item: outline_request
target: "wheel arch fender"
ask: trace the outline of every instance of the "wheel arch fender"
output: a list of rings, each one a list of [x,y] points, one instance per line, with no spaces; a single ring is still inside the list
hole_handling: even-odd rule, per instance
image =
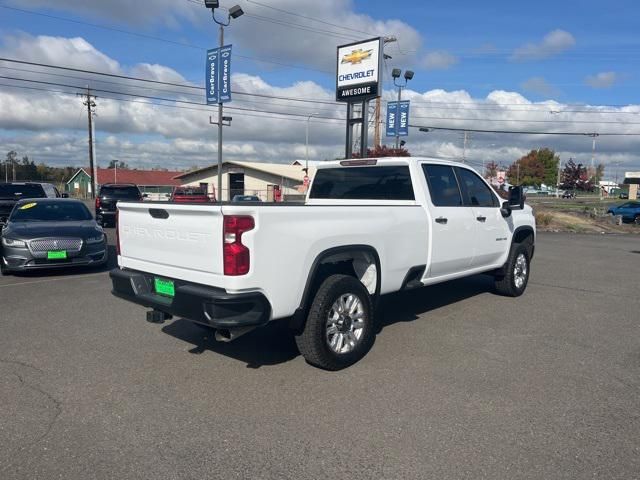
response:
[[[294,329],[298,329],[303,326],[309,307],[313,300],[314,292],[322,281],[332,274],[339,273],[346,273],[362,281],[364,275],[368,275],[369,285],[365,284],[374,301],[379,297],[382,277],[380,257],[376,249],[371,245],[359,244],[354,244],[329,248],[318,254],[313,261],[305,283],[300,303],[292,318],[291,324]],[[332,267],[341,262],[346,263],[350,262],[353,267],[351,271]],[[371,273],[371,267],[375,267],[375,285],[370,289]],[[354,263],[361,260],[369,263],[368,267],[363,269],[364,265],[358,268]]]

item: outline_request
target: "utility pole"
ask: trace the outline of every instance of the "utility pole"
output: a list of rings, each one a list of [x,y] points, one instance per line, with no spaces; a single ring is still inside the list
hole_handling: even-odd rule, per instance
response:
[[[98,105],[94,101],[97,97],[91,94],[91,89],[87,86],[86,94],[77,94],[85,99],[83,103],[87,108],[88,121],[89,151],[89,157],[91,176],[91,199],[95,198],[96,188],[96,172],[94,166],[93,132],[93,115],[95,112],[94,108]]]
[[[466,131],[464,131],[463,146],[463,152],[462,163],[466,163],[466,153],[468,141],[468,132]]]
[[[559,191],[561,180],[561,173],[562,165],[561,160],[559,160],[558,165],[557,183],[556,186],[556,197],[559,197]]]
[[[378,148],[381,144],[381,127],[380,129],[381,121],[381,98],[379,95],[376,99],[375,109],[375,113],[374,115],[375,119],[374,132],[374,146]]]

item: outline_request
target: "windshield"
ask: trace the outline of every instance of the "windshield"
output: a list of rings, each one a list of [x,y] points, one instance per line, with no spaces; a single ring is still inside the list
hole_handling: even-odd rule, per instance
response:
[[[100,195],[119,197],[134,198],[138,198],[140,195],[138,188],[134,186],[122,187],[103,187],[100,191]]]
[[[42,186],[35,184],[0,184],[0,198],[42,198],[46,196]]]
[[[74,221],[85,221],[93,219],[91,214],[84,204],[77,202],[68,202],[31,202],[20,204],[14,208],[10,218],[10,222],[51,221],[59,222]]]

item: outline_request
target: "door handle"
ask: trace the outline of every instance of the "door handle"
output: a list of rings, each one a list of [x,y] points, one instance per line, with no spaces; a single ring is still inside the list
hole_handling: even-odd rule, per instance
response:
[[[477,221],[485,223],[484,222],[486,221],[486,217],[484,216],[478,216],[477,219]]]
[[[447,224],[448,220],[447,218],[443,217],[439,217],[435,219],[436,222],[442,224]]]

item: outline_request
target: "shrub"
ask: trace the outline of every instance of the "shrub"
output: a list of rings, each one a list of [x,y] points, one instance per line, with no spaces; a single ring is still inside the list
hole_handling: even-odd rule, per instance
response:
[[[553,219],[553,215],[549,213],[541,212],[535,214],[536,224],[536,225],[541,226],[549,226],[551,223]]]

